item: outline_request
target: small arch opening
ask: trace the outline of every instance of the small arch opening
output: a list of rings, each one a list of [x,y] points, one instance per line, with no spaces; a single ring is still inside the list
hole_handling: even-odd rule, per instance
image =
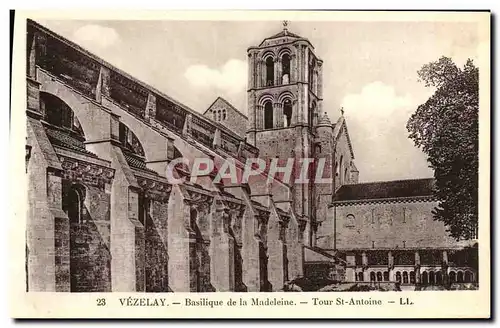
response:
[[[416,282],[416,276],[414,271],[411,271],[409,276],[410,278],[410,282],[411,284],[415,284]]]
[[[384,279],[383,278],[382,272],[377,272],[377,281],[380,282]]]
[[[357,280],[360,281],[364,281],[363,272],[358,272],[357,275]]]
[[[472,273],[470,271],[466,271],[464,277],[464,282],[468,283],[473,282]]]
[[[408,284],[409,282],[408,272],[404,271],[403,274],[403,282],[404,284]]]
[[[384,281],[389,281],[389,272],[387,271],[386,270],[383,274]]]
[[[73,184],[67,191],[66,195],[63,198],[63,209],[68,216],[70,224],[80,224],[84,222],[84,207],[85,193],[85,189],[82,185],[78,184]]]
[[[401,283],[402,279],[401,272],[397,271],[396,274],[396,281],[400,283]]]
[[[119,140],[122,146],[122,148],[129,152],[142,157],[145,157],[145,153],[143,148],[139,140],[135,134],[124,124],[121,121],[119,124]]]
[[[376,276],[375,272],[371,272],[370,275],[370,281],[374,282],[375,280],[376,282]]]
[[[455,283],[456,281],[456,273],[454,271],[450,271],[449,275],[449,279],[450,283]]]
[[[464,276],[462,271],[459,271],[457,275],[457,282],[459,283],[463,283],[464,281]]]
[[[436,284],[438,284],[438,285],[443,283],[443,277],[441,272],[439,270],[436,274],[435,280],[436,278]]]
[[[429,282],[428,275],[427,271],[425,271],[422,273],[421,280],[423,285],[427,285]]]
[[[429,284],[434,285],[436,281],[435,280],[435,274],[432,270],[430,273],[429,271]]]

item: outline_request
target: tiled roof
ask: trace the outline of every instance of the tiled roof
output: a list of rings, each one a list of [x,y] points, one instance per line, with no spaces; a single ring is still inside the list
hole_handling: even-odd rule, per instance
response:
[[[431,179],[422,179],[402,180],[378,182],[344,185],[340,187],[335,196],[335,201],[361,200],[374,199],[412,197],[433,196],[434,179],[430,178]]]
[[[65,148],[93,157],[98,157],[90,151],[86,150],[84,142],[74,136],[73,137],[69,131],[65,131],[56,127],[46,125],[45,130],[48,138],[53,145]]]
[[[283,37],[287,37],[302,38],[302,37],[296,34],[292,33],[287,30],[283,30],[278,33],[272,36],[267,38],[267,39],[271,39]]]
[[[131,168],[148,172],[157,175],[157,172],[153,170],[147,168],[144,160],[126,150],[123,150],[123,154],[128,164]]]

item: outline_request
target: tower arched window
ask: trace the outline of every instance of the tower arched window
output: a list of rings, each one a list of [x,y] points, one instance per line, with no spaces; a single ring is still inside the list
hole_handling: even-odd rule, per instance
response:
[[[290,58],[289,54],[284,54],[282,57],[282,84],[289,84],[290,82]]]
[[[226,111],[224,108],[222,111],[222,120],[226,120]]]
[[[345,184],[349,183],[349,174],[348,169],[346,166],[344,173],[344,183],[347,183]]]
[[[288,127],[291,126],[292,114],[293,110],[292,103],[290,99],[286,99],[284,102],[283,106],[284,122],[284,127]]]
[[[273,86],[274,84],[274,60],[272,57],[268,57],[265,62],[266,64],[266,86]]]
[[[273,128],[273,107],[271,101],[269,101],[265,103],[264,108],[264,127],[265,129],[269,129]]]

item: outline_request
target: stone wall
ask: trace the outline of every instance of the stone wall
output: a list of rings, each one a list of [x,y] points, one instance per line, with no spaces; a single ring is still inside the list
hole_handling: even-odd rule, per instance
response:
[[[447,234],[444,224],[434,220],[431,212],[438,203],[429,201],[415,202],[400,202],[389,203],[384,202],[362,203],[355,203],[347,205],[332,207],[330,209],[329,219],[321,224],[319,234],[330,236],[318,241],[318,246],[326,248],[333,248],[333,221],[336,216],[337,249],[370,248],[409,248],[422,247],[427,248],[454,247],[460,245]]]

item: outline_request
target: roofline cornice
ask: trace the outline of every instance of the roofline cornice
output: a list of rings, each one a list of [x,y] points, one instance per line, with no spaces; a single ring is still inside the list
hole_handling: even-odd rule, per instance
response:
[[[394,203],[404,203],[427,202],[431,202],[438,201],[436,197],[432,195],[424,196],[400,197],[387,198],[371,199],[347,200],[342,200],[334,201],[328,205],[329,207],[333,207],[355,205],[375,204]]]

